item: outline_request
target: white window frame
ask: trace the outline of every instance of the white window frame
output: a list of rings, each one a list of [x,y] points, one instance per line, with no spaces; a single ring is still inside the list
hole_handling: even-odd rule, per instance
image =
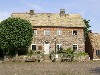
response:
[[[37,35],[37,29],[33,29],[34,33],[34,35]]]
[[[62,48],[62,44],[58,44],[55,46],[58,47],[56,46],[59,45],[59,50],[61,46]]]
[[[74,31],[77,31],[77,33],[79,32],[76,30],[72,30],[72,35],[76,35],[74,33]],[[79,34],[77,34],[77,35],[78,35]]]
[[[57,30],[57,35],[62,35],[62,30],[58,29]]]
[[[44,31],[44,35],[50,35],[50,30],[49,29],[45,29]],[[46,30],[49,30],[49,34],[45,34]]]
[[[31,44],[31,51],[32,49],[32,45],[37,45],[35,44]],[[37,46],[36,49],[37,51]]]
[[[77,45],[77,51],[78,49],[78,44],[72,44],[74,45],[72,46]]]

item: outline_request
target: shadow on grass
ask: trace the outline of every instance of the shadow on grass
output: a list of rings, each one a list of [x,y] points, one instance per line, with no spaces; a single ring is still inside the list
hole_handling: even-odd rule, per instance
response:
[[[97,67],[93,69],[92,68],[91,73],[93,73],[100,74],[100,67]]]

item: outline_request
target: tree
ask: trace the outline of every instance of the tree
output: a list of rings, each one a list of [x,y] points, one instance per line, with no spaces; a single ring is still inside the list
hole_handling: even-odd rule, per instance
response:
[[[85,19],[83,20],[86,26],[84,29],[84,34],[85,40],[88,35],[88,33],[92,32],[90,31],[93,31],[88,29],[92,26],[89,25],[89,21],[91,20],[87,20]]]
[[[10,51],[8,50],[14,49],[16,52],[17,53],[19,49],[24,48],[28,48],[31,43],[32,39],[32,35],[33,37],[32,32],[32,26],[30,22],[26,20],[18,18],[9,18],[5,20],[0,23],[0,48],[7,53],[8,52]]]

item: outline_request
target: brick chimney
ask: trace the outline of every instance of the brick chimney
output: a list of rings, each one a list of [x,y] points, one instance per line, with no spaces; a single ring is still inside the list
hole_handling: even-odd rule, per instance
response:
[[[29,14],[32,15],[34,15],[34,10],[30,10]]]
[[[65,16],[65,9],[60,9],[60,16]]]

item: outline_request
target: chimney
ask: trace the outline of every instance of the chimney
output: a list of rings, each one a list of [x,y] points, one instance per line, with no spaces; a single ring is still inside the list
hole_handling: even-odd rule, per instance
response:
[[[65,9],[60,9],[60,16],[65,16]]]
[[[34,10],[30,10],[29,14],[32,15],[34,15]]]

